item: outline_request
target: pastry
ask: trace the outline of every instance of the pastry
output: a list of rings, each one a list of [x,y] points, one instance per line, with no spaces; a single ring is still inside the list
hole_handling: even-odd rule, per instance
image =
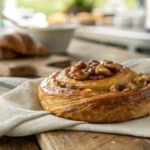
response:
[[[45,110],[59,117],[75,120],[90,122],[120,122],[142,117],[150,115],[150,75],[143,73],[137,73],[132,70],[131,69],[120,64],[115,63],[111,61],[104,60],[100,62],[96,61],[91,61],[87,63],[83,62],[82,61],[73,66],[60,71],[54,73],[45,79],[41,84],[39,88],[39,99],[42,106]]]
[[[76,17],[77,23],[78,23],[82,25],[95,25],[96,21],[94,16],[93,15],[93,14],[86,12],[79,12],[81,13],[77,13],[75,19]]]
[[[13,59],[21,57],[20,56],[19,54],[12,51],[6,48],[0,48],[0,60]]]
[[[8,34],[1,37],[0,38],[0,46],[1,50],[0,51],[4,50],[3,51],[3,52],[0,52],[1,53],[3,53],[4,58],[5,57],[4,53],[9,53],[10,55],[8,56],[13,57],[14,57],[15,54],[16,58],[19,54],[25,56],[45,56],[50,55],[50,51],[48,50],[40,44],[32,39],[29,35],[22,33],[14,33],[12,34]],[[0,58],[3,59],[3,57]]]
[[[47,17],[47,21],[51,24],[61,24],[67,22],[68,22],[69,17],[67,13],[63,12],[58,12],[56,13],[51,15]]]

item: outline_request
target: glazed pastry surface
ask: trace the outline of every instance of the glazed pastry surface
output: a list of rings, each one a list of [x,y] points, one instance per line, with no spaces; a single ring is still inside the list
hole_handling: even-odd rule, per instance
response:
[[[59,117],[75,120],[90,122],[118,122],[125,121],[150,115],[150,75],[143,73],[137,73],[133,71],[129,68],[113,62],[111,61],[105,60],[100,62],[96,61],[91,61],[86,63],[81,61],[71,67],[65,69],[61,71],[54,73],[45,79],[41,84],[39,88],[39,99],[42,106],[45,110]]]

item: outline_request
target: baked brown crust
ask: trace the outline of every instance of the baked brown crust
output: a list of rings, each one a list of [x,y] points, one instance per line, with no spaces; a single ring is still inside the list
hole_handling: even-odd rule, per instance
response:
[[[21,56],[19,54],[12,51],[8,49],[4,48],[0,48],[0,60],[4,60],[11,59],[19,58]]]
[[[50,51],[40,44],[32,39],[29,35],[22,33],[14,33],[12,34],[7,34],[1,37],[0,38],[0,48],[4,50],[7,50],[7,52],[5,51],[3,51],[3,56],[5,57],[4,53],[9,53],[9,56],[12,57],[15,55],[17,56],[17,53],[19,56],[19,54],[23,56],[47,56],[51,54]]]
[[[97,61],[93,61],[88,63],[80,62],[74,66],[66,69],[62,71],[57,72],[51,75],[42,82],[39,88],[39,99],[43,108],[48,111],[57,116],[70,119],[91,122],[119,122],[142,117],[150,115],[150,75],[146,74],[138,74],[127,67],[114,63],[111,61],[105,61],[94,63]],[[93,68],[93,71],[90,69]]]

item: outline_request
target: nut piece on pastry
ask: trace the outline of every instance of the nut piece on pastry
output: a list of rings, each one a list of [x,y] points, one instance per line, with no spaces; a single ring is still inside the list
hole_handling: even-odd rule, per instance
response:
[[[100,62],[96,61],[91,61],[87,63],[83,62],[79,62],[73,66],[61,71],[54,73],[45,79],[41,84],[39,88],[39,99],[42,106],[45,110],[59,117],[75,120],[90,122],[119,122],[144,117],[150,115],[150,75],[143,73],[137,73],[133,71],[129,68],[111,61],[104,60]]]

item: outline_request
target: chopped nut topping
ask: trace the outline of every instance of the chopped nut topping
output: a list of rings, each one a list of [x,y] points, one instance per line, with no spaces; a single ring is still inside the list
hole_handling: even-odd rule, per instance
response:
[[[79,62],[75,65],[75,66],[80,69],[88,67],[87,66],[87,64],[85,62],[81,61]]]
[[[72,66],[70,70],[73,74],[75,72],[79,69],[77,67],[73,66]]]
[[[68,73],[68,76],[73,79],[81,81],[86,80],[100,80],[105,78],[110,77],[114,74],[121,71],[121,70],[127,68],[125,67],[120,65],[112,62],[112,61],[105,60],[100,62],[94,60],[92,61],[88,61],[90,62],[86,63],[82,61],[79,62],[75,65],[71,67]],[[131,90],[138,90],[147,86],[150,82],[150,75],[142,73],[135,73],[135,76],[131,82],[126,85],[119,84],[115,85],[112,85],[109,89],[110,92],[124,91],[125,92]],[[73,87],[69,85],[67,88],[75,88]]]
[[[88,79],[88,74],[85,72],[77,71],[79,72],[75,72],[75,74],[74,74],[76,79],[79,80],[84,80]]]
[[[102,63],[100,64],[105,64],[103,65],[108,64],[113,64],[113,61],[108,60],[104,60],[100,62]]]
[[[89,76],[90,75],[96,74],[95,73],[95,72],[94,68],[89,68],[87,71]]]
[[[150,75],[142,73],[138,74],[136,74],[135,79],[134,77],[133,81],[130,82],[126,85],[118,84],[120,85],[112,85],[109,90],[111,92],[123,91],[125,92],[131,90],[132,90],[136,91],[147,86],[150,81]]]
[[[103,78],[112,76],[113,74],[120,71],[120,67],[119,69],[118,64],[116,64],[111,61],[106,61],[106,60],[102,62],[101,63],[95,60],[91,61],[88,61],[90,62],[86,63],[82,61],[78,62],[76,65],[71,67],[69,73],[68,72],[69,77],[74,79],[77,80],[96,80],[103,79]]]
[[[101,63],[95,60],[92,60],[88,62],[88,65],[92,66],[96,66],[100,64]]]
[[[112,72],[108,69],[100,65],[96,66],[95,71],[96,76],[97,75],[101,75],[100,74],[105,76],[109,76],[108,77],[112,75]]]
[[[109,92],[113,92],[122,91],[125,89],[125,86],[122,84],[117,84],[119,85],[112,85],[109,90],[111,91]]]

